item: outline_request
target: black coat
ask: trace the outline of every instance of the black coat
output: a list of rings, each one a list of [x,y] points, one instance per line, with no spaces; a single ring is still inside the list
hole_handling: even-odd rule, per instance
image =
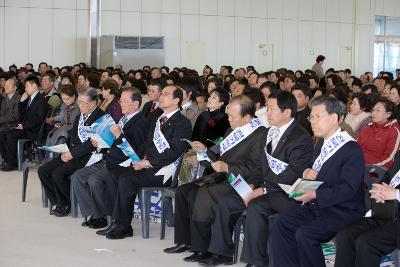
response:
[[[145,103],[142,109],[143,116],[147,118],[149,122],[151,122],[159,117],[163,112],[161,108],[159,107],[157,107],[152,113],[151,111],[151,107],[153,103],[153,101],[148,101],[150,102]]]

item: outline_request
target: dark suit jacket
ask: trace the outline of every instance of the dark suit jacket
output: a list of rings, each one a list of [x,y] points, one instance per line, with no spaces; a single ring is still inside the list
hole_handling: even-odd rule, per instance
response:
[[[288,184],[292,184],[300,177],[302,177],[303,171],[312,164],[313,150],[313,143],[312,138],[306,130],[295,120],[294,120],[281,137],[272,155],[273,157],[289,164],[285,170],[278,175],[276,175],[269,167],[266,163],[265,178],[265,182],[263,186],[268,189],[272,188],[276,190],[282,190],[276,183]],[[271,154],[271,142],[267,147],[267,151]]]
[[[83,165],[88,161],[92,153],[95,149],[92,144],[90,139],[81,144],[78,134],[78,128],[80,116],[79,114],[75,119],[72,129],[68,132],[69,134],[69,148],[73,158],[78,159],[82,161]],[[85,126],[89,126],[95,122],[99,118],[105,114],[99,107],[97,107],[86,120],[84,124]]]
[[[156,123],[156,119],[150,122],[150,125],[147,140],[147,147],[145,153],[147,159],[153,167],[154,172],[156,172],[163,167],[168,165],[174,162],[177,158],[183,154],[187,147],[187,143],[180,139],[191,139],[192,129],[190,121],[185,117],[178,111],[170,117],[161,127],[161,131],[169,144],[170,148],[165,149],[163,153],[159,154],[153,142],[153,137],[155,129]]]
[[[139,155],[143,154],[148,131],[149,125],[148,121],[140,112],[135,115],[125,124],[123,128],[123,132],[120,137],[115,140],[109,151],[105,155],[106,165],[109,170],[120,168],[119,164],[129,158],[125,155],[120,148],[117,147],[118,144],[122,143],[122,139],[125,138],[135,151]]]
[[[49,107],[45,98],[39,92],[32,101],[29,107],[28,105],[29,99],[28,97],[24,102],[19,102],[18,106],[18,110],[20,115],[19,123],[21,123],[23,127],[23,130],[26,134],[29,140],[34,141],[38,138],[38,135],[41,127],[47,114]]]
[[[145,103],[142,109],[143,116],[147,118],[149,122],[151,122],[156,119],[161,115],[163,114],[162,108],[158,107],[152,112],[151,111],[151,107],[153,103],[153,101],[148,101],[150,102]]]
[[[330,158],[324,163],[316,178],[316,180],[325,182],[316,190],[316,201],[320,214],[326,223],[327,229],[337,231],[346,225],[361,217],[365,211],[365,192],[363,187],[365,164],[363,154],[359,145],[354,141],[350,141],[342,147]],[[321,140],[317,145],[315,150],[314,159],[319,155],[323,143]]]
[[[228,164],[229,172],[235,175],[241,174],[241,175],[249,184],[258,185],[263,180],[265,172],[265,167],[267,163],[266,157],[264,151],[267,135],[267,129],[261,126],[250,135],[234,147],[227,151],[221,156],[219,156],[210,149],[207,150],[207,155],[214,161],[218,160],[226,162]],[[231,128],[227,131],[226,136],[232,132]]]

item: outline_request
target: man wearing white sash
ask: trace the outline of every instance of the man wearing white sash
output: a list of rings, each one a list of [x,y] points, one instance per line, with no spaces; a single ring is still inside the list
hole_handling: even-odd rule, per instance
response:
[[[299,205],[295,200],[289,199],[286,193],[281,190],[277,183],[288,184],[293,184],[297,178],[301,177],[302,173],[312,163],[313,147],[312,138],[306,129],[303,128],[295,119],[297,111],[297,102],[295,97],[290,93],[286,91],[270,94],[267,100],[268,114],[268,119],[272,126],[269,130],[265,150],[265,155],[268,161],[263,183],[254,190],[252,198],[248,205],[245,226],[245,232],[241,260],[251,265],[262,266],[268,266],[269,260],[267,242],[269,235],[269,216],[278,213],[282,213],[291,207]],[[240,212],[246,208],[243,202],[237,202],[235,206],[232,201],[223,204],[235,207],[236,216],[240,216]],[[231,248],[229,252],[233,252],[232,243],[227,246],[223,246],[215,247],[213,251],[223,253],[225,247]],[[224,210],[220,206],[218,210]]]
[[[206,261],[212,258],[208,250],[211,234],[211,226],[215,216],[213,211],[215,206],[227,196],[237,194],[230,184],[226,182],[227,173],[232,173],[236,175],[240,174],[246,179],[247,183],[255,185],[262,179],[266,162],[264,151],[267,133],[267,129],[263,127],[261,121],[255,118],[255,104],[246,96],[243,95],[232,98],[228,108],[228,115],[231,128],[226,132],[224,140],[219,145],[209,149],[203,144],[197,141],[193,142],[194,149],[198,151],[206,152],[211,161],[211,168],[206,169],[206,175],[200,181],[209,177],[216,177],[217,182],[213,184],[209,184],[199,187],[196,183],[197,181],[180,186],[176,191],[175,200],[175,246],[163,250],[167,253],[178,253],[190,249],[194,252],[191,256],[184,258],[185,261],[194,262]],[[232,261],[232,257],[221,258],[228,263]]]
[[[110,239],[120,239],[134,235],[131,224],[133,215],[134,203],[137,193],[141,187],[154,187],[169,186],[176,169],[176,162],[186,149],[187,143],[181,139],[190,139],[192,130],[190,121],[179,112],[179,108],[182,102],[183,96],[182,91],[175,86],[166,86],[162,91],[159,99],[160,107],[164,112],[157,120],[153,120],[150,124],[145,151],[144,154],[138,156],[143,159],[138,163],[132,163],[132,167],[118,175],[118,188],[112,216],[116,221],[105,230],[106,237]]]
[[[315,136],[323,138],[320,142],[316,144],[314,155],[314,162],[311,168],[306,169],[303,174],[304,178],[324,182],[317,190],[303,190],[303,195],[294,199],[303,205],[290,208],[277,218],[271,226],[270,237],[270,251],[274,266],[293,266],[308,267],[325,266],[325,259],[322,251],[321,244],[329,241],[346,225],[362,217],[365,211],[365,193],[363,186],[365,164],[363,155],[360,146],[346,132],[342,132],[339,125],[339,120],[342,114],[339,101],[333,97],[325,96],[318,96],[311,103],[310,123]]]
[[[391,252],[400,247],[400,222],[398,218],[400,197],[400,153],[397,152],[392,167],[386,173],[381,184],[373,184],[371,191],[371,200],[381,204],[384,209],[389,212],[397,213],[397,217],[393,218],[383,218],[373,213],[371,217],[365,217],[347,226],[336,235],[336,250],[335,267],[345,267],[349,266],[360,267],[375,267],[380,266],[382,256],[390,254]],[[395,200],[395,203],[388,203],[387,200]]]
[[[64,153],[41,166],[38,170],[38,175],[49,199],[52,205],[56,205],[56,208],[49,213],[58,217],[67,216],[70,212],[70,181],[69,177],[77,170],[84,167],[86,165],[95,149],[92,144],[87,133],[82,126],[89,126],[99,118],[104,115],[104,111],[97,107],[97,103],[98,97],[96,89],[90,87],[85,90],[78,92],[78,103],[81,114],[77,116],[74,122],[73,127],[69,132],[69,138],[68,143],[69,151]]]

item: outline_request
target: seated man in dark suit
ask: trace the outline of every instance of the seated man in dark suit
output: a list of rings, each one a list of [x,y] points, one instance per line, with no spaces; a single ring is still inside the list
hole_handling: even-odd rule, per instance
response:
[[[138,154],[142,154],[146,139],[148,130],[148,121],[139,110],[142,98],[139,90],[132,87],[125,87],[121,93],[120,103],[123,116],[117,124],[110,128],[116,139],[110,149],[104,155],[103,159],[93,165],[77,170],[71,177],[71,182],[74,186],[77,199],[81,210],[82,216],[86,217],[91,215],[91,218],[83,223],[82,226],[88,226],[95,229],[102,228],[107,226],[106,215],[111,215],[115,200],[115,196],[117,188],[117,174],[122,172],[127,168],[119,165],[129,159],[117,145],[121,144],[125,138],[131,146]],[[96,141],[92,141],[94,146]]]
[[[304,267],[325,266],[325,260],[320,243],[329,242],[341,228],[362,216],[364,212],[364,191],[363,187],[364,173],[364,158],[360,147],[354,139],[346,132],[342,132],[339,125],[339,120],[342,112],[339,101],[329,96],[319,96],[311,102],[310,122],[315,136],[324,138],[315,147],[313,167],[306,169],[303,173],[304,178],[323,182],[317,190],[302,190],[303,195],[294,199],[304,204],[287,209],[284,214],[280,215],[271,226],[270,237],[271,244],[270,249],[274,266],[284,266],[290,267],[299,266]]]
[[[163,112],[159,105],[159,98],[160,94],[165,86],[166,86],[166,82],[162,79],[154,79],[156,80],[151,80],[148,86],[148,97],[150,101],[145,104],[144,105],[142,109],[143,114],[149,121],[150,122],[155,119],[157,119]]]
[[[49,213],[58,217],[67,216],[70,212],[70,184],[69,177],[78,169],[82,168],[86,165],[95,149],[92,144],[87,133],[82,127],[89,126],[99,118],[105,114],[97,105],[98,97],[96,89],[89,87],[84,90],[79,90],[77,102],[79,106],[81,114],[75,120],[72,128],[69,132],[69,139],[67,143],[69,146],[69,151],[61,154],[61,156],[54,159],[41,166],[38,170],[38,174],[42,184],[52,205],[56,205],[56,208]]]
[[[378,212],[373,208],[372,216],[363,218],[347,226],[337,234],[335,240],[336,250],[335,267],[376,267],[380,266],[382,256],[387,255],[397,248],[400,248],[400,234],[399,207],[398,203],[400,200],[399,196],[400,180],[400,153],[397,153],[392,167],[387,171],[381,184],[373,184],[371,195],[372,201],[382,204],[381,209],[387,210],[384,213]],[[388,200],[394,200],[395,202],[387,203]]]
[[[141,187],[155,187],[168,186],[171,182],[177,166],[177,161],[186,149],[187,144],[182,139],[191,139],[191,134],[192,130],[190,121],[181,114],[179,108],[182,102],[183,94],[181,90],[175,86],[166,86],[160,94],[159,103],[163,113],[158,119],[152,121],[150,124],[146,147],[144,155],[139,155],[143,159],[138,163],[132,163],[132,168],[128,168],[118,176],[118,188],[112,217],[116,220],[109,227],[100,233],[110,239],[120,239],[134,235],[131,224],[133,214],[135,198]]]
[[[212,162],[211,166],[213,171],[211,175],[221,177],[216,184],[209,184],[199,187],[198,180],[181,186],[176,190],[175,206],[176,210],[175,217],[175,246],[164,250],[167,253],[178,253],[190,249],[194,252],[191,256],[184,258],[185,261],[207,261],[213,257],[208,253],[211,235],[212,223],[215,219],[214,211],[219,204],[237,193],[225,179],[230,172],[236,176],[240,174],[250,185],[257,186],[262,180],[266,164],[266,157],[264,151],[267,135],[267,130],[259,119],[255,118],[255,105],[248,96],[240,95],[231,99],[228,109],[229,122],[231,127],[226,133],[224,140],[218,146],[209,149],[203,144],[197,141],[193,142],[195,151],[205,152]],[[219,257],[226,263],[232,263],[232,255],[228,257]],[[223,230],[229,232],[229,229]]]
[[[6,95],[1,102],[0,111],[0,132],[4,132],[9,131],[11,127],[15,127],[17,123],[19,118],[18,109],[18,104],[20,100],[21,96],[16,92],[17,89],[16,80],[12,79],[8,79],[6,82],[4,87]]]
[[[245,233],[241,260],[250,264],[258,266],[268,266],[269,261],[267,243],[269,235],[269,222],[268,217],[276,213],[281,213],[291,207],[298,205],[295,200],[288,198],[287,194],[279,187],[278,183],[285,184],[293,184],[297,178],[301,177],[304,170],[312,163],[313,149],[312,137],[301,125],[296,119],[297,102],[295,97],[287,91],[281,91],[279,92],[270,94],[267,100],[268,112],[268,121],[272,127],[269,130],[266,152],[268,153],[268,159],[267,171],[264,177],[264,181],[259,188],[255,189],[253,194],[253,198],[248,205],[245,226]],[[214,246],[210,246],[211,252],[220,254],[228,252],[233,253],[233,246],[232,242],[225,244],[216,237]],[[233,201],[229,201],[223,206],[219,207],[217,212],[222,211],[227,209],[233,213],[235,212],[236,218],[245,207],[243,202],[239,202],[235,205]],[[282,170],[277,169],[277,165],[272,163],[277,161],[281,161],[283,166]]]
[[[17,169],[17,147],[18,139],[28,139],[31,141],[35,141],[38,137],[39,132],[49,108],[45,98],[39,93],[39,79],[34,76],[29,76],[25,81],[25,92],[20,99],[18,104],[19,122],[16,127],[0,134],[0,151],[5,161],[5,164],[2,169],[4,171],[11,171]]]

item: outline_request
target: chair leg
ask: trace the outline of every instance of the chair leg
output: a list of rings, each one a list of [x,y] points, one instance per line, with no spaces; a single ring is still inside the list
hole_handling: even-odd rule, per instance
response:
[[[165,237],[165,235],[166,225],[170,226],[170,224],[173,224],[173,221],[170,221],[172,216],[173,219],[173,212],[172,201],[171,197],[166,197],[162,196],[161,203],[161,217],[160,236],[160,240],[164,239]]]
[[[240,235],[242,226],[244,223],[245,216],[241,216],[236,223],[234,229],[234,248],[233,263],[237,263],[239,247],[240,239]]]
[[[18,139],[17,146],[17,153],[18,169],[20,171],[22,171],[23,154],[23,151],[24,145],[26,141],[25,139],[20,139],[19,141]]]
[[[46,192],[43,186],[41,186],[42,192],[42,206],[43,208],[47,208],[49,206],[48,204],[48,200]],[[51,209],[51,204],[50,206],[50,211]]]
[[[23,170],[23,174],[22,189],[22,202],[25,202],[26,198],[27,181],[28,180],[29,170],[30,168],[28,166],[24,166],[22,172]]]
[[[73,183],[71,183],[70,187],[70,191],[71,211],[71,215],[73,218],[77,218],[78,216],[78,205],[76,195],[74,189]]]
[[[144,190],[142,189],[139,195],[140,202],[141,208],[142,231],[142,236],[145,240],[149,238],[149,229],[150,211],[151,197],[152,191]]]
[[[112,217],[111,216],[107,216],[107,226],[110,226],[112,223]]]

